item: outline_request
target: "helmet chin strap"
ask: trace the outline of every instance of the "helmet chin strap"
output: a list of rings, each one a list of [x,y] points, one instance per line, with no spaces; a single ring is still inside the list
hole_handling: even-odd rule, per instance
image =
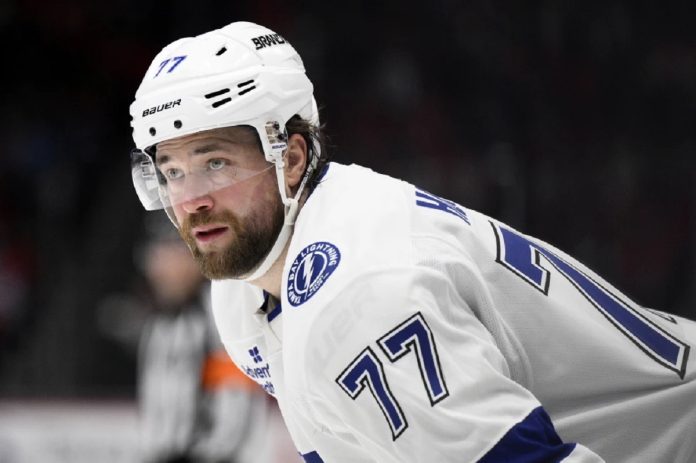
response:
[[[312,170],[311,168],[306,170],[297,192],[293,198],[289,198],[286,193],[286,186],[284,174],[285,161],[283,157],[275,161],[277,182],[282,201],[285,207],[284,223],[273,246],[267,255],[251,273],[241,278],[242,281],[250,282],[256,280],[268,272],[271,267],[277,260],[287,244],[292,235],[294,228],[295,220],[299,211],[299,200]]]

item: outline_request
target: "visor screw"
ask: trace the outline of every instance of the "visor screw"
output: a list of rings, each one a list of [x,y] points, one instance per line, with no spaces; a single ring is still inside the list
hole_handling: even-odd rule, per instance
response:
[[[180,129],[182,126],[182,122],[179,120],[175,120],[173,124],[176,129]]]
[[[152,135],[150,136],[155,136],[156,134],[156,129],[154,127],[150,127],[149,132]]]

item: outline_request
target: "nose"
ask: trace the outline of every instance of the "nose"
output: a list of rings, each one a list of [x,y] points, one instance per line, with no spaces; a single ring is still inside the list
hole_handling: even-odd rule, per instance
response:
[[[186,175],[184,181],[178,185],[176,190],[172,192],[172,198],[173,202],[178,202],[181,206],[183,210],[189,214],[211,209],[215,203],[210,195],[211,187],[209,180],[205,175],[201,175],[194,172]]]
[[[186,201],[182,203],[182,207],[184,211],[190,214],[203,211],[212,209],[213,205],[213,200],[211,196],[207,194],[191,199]]]

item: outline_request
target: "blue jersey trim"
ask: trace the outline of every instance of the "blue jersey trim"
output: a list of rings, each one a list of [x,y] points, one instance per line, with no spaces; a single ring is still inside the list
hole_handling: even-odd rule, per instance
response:
[[[270,293],[269,293],[264,290],[263,291],[263,295],[264,299],[259,309],[264,312],[266,312],[269,298],[270,297]]]
[[[329,169],[330,166],[331,165],[327,163],[324,167],[323,165],[322,171],[320,173],[317,178],[317,182],[323,180],[324,177],[327,173]]]
[[[561,439],[556,432],[549,416],[541,406],[531,412],[524,420],[518,423],[508,431],[498,443],[481,459],[479,463],[556,463],[561,461],[571,454],[577,444],[571,443],[563,443]]]
[[[275,319],[282,312],[282,308],[280,302],[278,302],[278,303],[270,313],[268,314],[267,319],[269,323]]]
[[[316,451],[313,451],[306,454],[301,455],[306,463],[325,463]]]
[[[328,164],[324,165],[316,180],[314,184],[309,185],[309,195],[311,195],[316,187],[324,178],[327,173],[330,166],[330,163],[326,163]]]

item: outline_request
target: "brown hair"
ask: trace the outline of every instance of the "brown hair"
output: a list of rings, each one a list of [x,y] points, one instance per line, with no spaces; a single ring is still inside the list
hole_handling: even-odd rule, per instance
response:
[[[286,122],[286,128],[288,135],[298,134],[303,137],[307,146],[307,154],[308,160],[307,169],[310,165],[310,161],[316,157],[316,166],[314,170],[307,181],[307,187],[310,192],[318,185],[323,170],[330,160],[330,156],[328,152],[328,140],[326,135],[323,130],[324,125],[314,125],[313,123],[302,118],[298,115],[295,115]],[[321,152],[317,155],[316,149],[318,147]]]
[[[315,159],[316,166],[307,181],[306,188],[310,193],[317,186],[320,181],[320,177],[326,165],[330,162],[329,143],[327,135],[323,131],[324,125],[316,125],[298,115],[293,115],[286,123],[286,130],[288,137],[297,133],[302,136],[307,146],[307,165],[305,169],[310,167],[310,160]],[[246,125],[240,126],[231,126],[231,128],[243,128],[255,141],[257,147],[262,155],[263,153],[263,147],[258,133],[252,126]],[[321,152],[317,155],[317,146]]]

